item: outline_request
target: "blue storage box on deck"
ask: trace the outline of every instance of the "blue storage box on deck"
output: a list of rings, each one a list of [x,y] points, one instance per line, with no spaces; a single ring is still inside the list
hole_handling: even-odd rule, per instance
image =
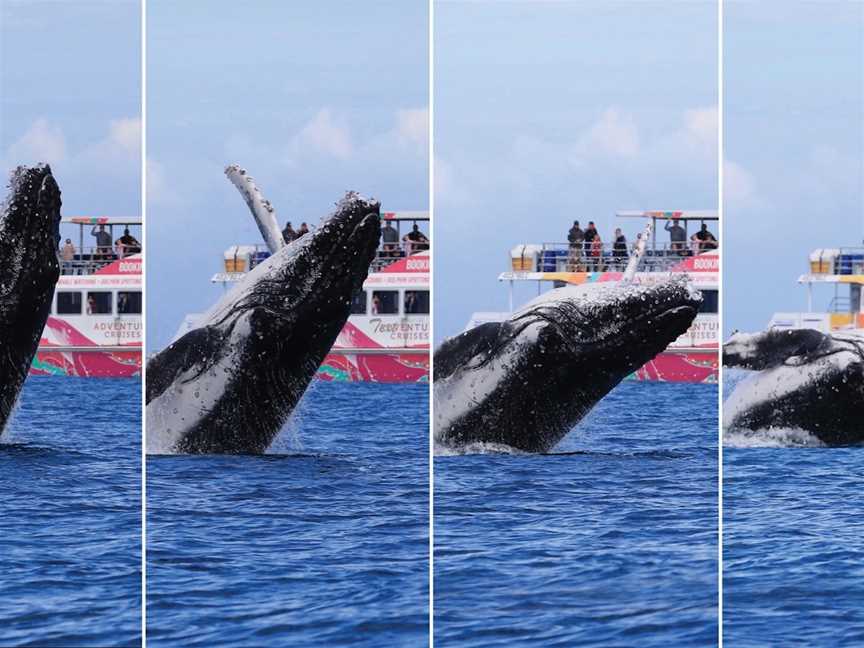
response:
[[[558,269],[558,259],[562,259],[566,262],[569,252],[566,250],[543,250],[540,262],[540,272],[556,272]]]
[[[864,254],[841,254],[837,262],[837,274],[846,275],[855,274],[856,272],[860,272],[864,263]]]
[[[271,256],[270,252],[267,250],[259,250],[254,253],[252,261],[252,266],[254,267],[261,263]]]

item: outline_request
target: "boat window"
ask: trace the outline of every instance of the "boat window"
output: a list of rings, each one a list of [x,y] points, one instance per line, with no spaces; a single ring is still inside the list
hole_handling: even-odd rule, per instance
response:
[[[386,315],[399,314],[398,291],[373,291],[371,314]]]
[[[355,315],[365,315],[367,310],[367,294],[362,288],[356,291],[352,297],[350,309],[350,314]]]
[[[108,291],[92,291],[88,292],[87,303],[87,314],[97,315],[102,314],[112,314],[112,293]]]
[[[429,290],[421,291],[405,291],[405,297],[404,312],[407,314],[427,314],[430,312],[429,303]]]
[[[58,315],[80,315],[82,311],[82,296],[81,292],[57,292],[57,309],[56,311]]]
[[[701,290],[703,301],[698,312],[705,313],[718,313],[719,299],[719,290]]]
[[[142,311],[142,295],[140,291],[136,291],[132,292],[117,292],[117,314],[140,314]]]

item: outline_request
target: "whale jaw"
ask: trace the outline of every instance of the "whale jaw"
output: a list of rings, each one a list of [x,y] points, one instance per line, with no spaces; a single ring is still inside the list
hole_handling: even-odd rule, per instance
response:
[[[253,270],[205,315],[200,327],[190,332],[152,359],[147,367],[147,453],[263,453],[287,421],[348,318],[352,295],[364,282],[380,238],[379,204],[349,193],[322,227],[286,246]]]
[[[61,193],[48,164],[31,167],[19,166],[12,172],[9,184],[9,194],[0,211],[0,326],[0,433],[3,430],[30,368],[49,314],[55,286],[59,276],[59,264],[57,256],[61,201]]]
[[[505,445],[528,452],[547,452],[562,439],[599,401],[624,378],[664,349],[690,327],[702,298],[681,280],[650,287],[597,285],[556,289],[527,304],[504,323],[483,325],[444,343],[435,354],[435,435],[437,443],[456,447],[474,443]]]

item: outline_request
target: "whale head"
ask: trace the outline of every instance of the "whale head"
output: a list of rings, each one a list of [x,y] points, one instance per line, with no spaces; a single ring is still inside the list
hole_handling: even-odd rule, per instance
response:
[[[57,254],[61,205],[60,190],[47,163],[31,167],[19,166],[11,173],[8,196],[0,209],[0,312],[0,430],[2,430],[29,369],[49,313],[55,285],[59,276],[59,264]]]
[[[352,294],[362,286],[378,245],[380,234],[380,204],[350,192],[337,206],[336,211],[318,229],[285,246],[250,272],[205,315],[199,325],[148,362],[147,380],[148,452],[264,452],[287,420],[348,318]]]
[[[490,442],[532,452],[548,451],[611,389],[685,332],[698,312],[702,297],[683,278],[649,286],[629,284],[596,284],[552,290],[525,305],[504,322],[483,325],[446,342],[435,354],[436,439],[451,446],[475,442]]]

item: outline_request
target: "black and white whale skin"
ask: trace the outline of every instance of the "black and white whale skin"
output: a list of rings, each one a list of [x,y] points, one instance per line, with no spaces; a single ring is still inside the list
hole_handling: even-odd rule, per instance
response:
[[[689,328],[701,304],[701,295],[682,278],[650,286],[627,284],[595,284],[555,289],[531,301],[504,322],[483,324],[444,342],[434,355],[435,441],[441,445],[458,448],[473,444],[501,445],[528,452],[547,452],[560,441],[594,406],[625,377],[656,356]]]
[[[263,453],[288,419],[349,316],[351,295],[363,285],[380,239],[380,204],[350,193],[337,206],[335,213],[316,230],[285,246],[245,276],[202,318],[200,325],[156,355],[146,366],[147,452],[152,454],[173,453]]]
[[[808,329],[778,331],[773,330],[755,334],[735,333],[723,347],[723,366],[751,369],[760,372],[739,384],[723,406],[726,430],[753,431],[767,429],[799,429],[811,433],[826,445],[846,445],[864,443],[864,331],[824,333]]]
[[[61,193],[49,166],[45,164],[32,167],[19,166],[11,174],[8,197],[0,209],[0,313],[0,434],[4,429],[28,373],[50,311],[55,285],[59,277],[58,253]]]

